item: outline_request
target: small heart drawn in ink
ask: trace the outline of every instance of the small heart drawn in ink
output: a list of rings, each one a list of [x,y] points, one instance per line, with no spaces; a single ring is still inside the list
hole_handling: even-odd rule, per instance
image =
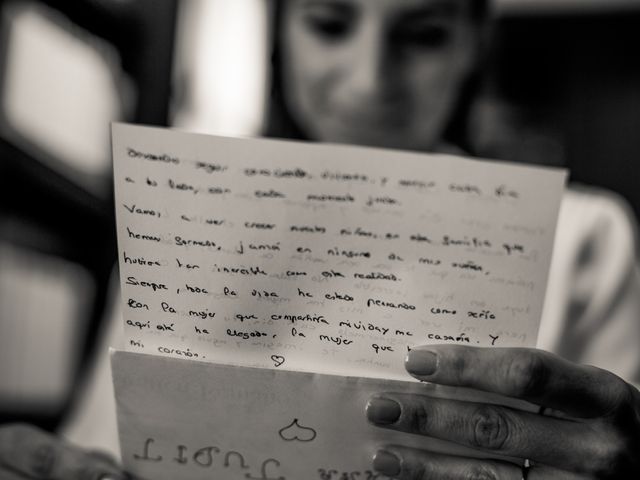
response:
[[[292,421],[292,423],[278,431],[279,434],[282,439],[288,442],[295,441],[305,442],[309,442],[313,441],[317,437],[317,433],[314,429],[300,425],[297,418]]]
[[[285,358],[283,356],[277,355],[272,355],[271,358],[275,365],[275,367],[279,367],[285,362]]]

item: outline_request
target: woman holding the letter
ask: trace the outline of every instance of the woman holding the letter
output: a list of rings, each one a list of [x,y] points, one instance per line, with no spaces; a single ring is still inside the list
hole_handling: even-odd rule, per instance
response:
[[[640,478],[640,392],[631,384],[638,381],[640,366],[640,298],[632,221],[620,202],[603,193],[568,191],[562,205],[539,341],[542,349],[482,349],[445,345],[418,347],[410,352],[405,366],[414,377],[434,384],[467,387],[528,401],[540,407],[537,414],[492,405],[432,398],[426,385],[423,396],[400,396],[381,392],[369,400],[366,413],[368,420],[379,427],[444,439],[494,455],[524,459],[521,463],[459,457],[386,445],[374,453],[373,467],[387,477],[410,480],[431,479],[559,480]],[[489,15],[488,0],[284,0],[275,4],[274,92],[268,134],[274,136],[424,151],[457,152],[468,150],[465,125],[479,70]],[[0,427],[0,477],[4,479],[87,479],[125,478],[113,464],[100,456],[86,453],[30,427]]]

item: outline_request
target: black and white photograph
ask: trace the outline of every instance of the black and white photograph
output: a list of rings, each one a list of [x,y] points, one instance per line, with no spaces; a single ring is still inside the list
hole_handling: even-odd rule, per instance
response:
[[[0,480],[640,480],[640,0],[0,0],[0,337]]]

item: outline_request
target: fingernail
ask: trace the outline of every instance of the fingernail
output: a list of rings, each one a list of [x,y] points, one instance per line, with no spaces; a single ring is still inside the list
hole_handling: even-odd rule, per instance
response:
[[[437,357],[436,353],[428,350],[418,350],[414,349],[409,352],[405,361],[405,369],[411,374],[415,376],[428,376],[434,374],[437,368]]]
[[[384,475],[392,477],[397,476],[401,472],[401,468],[400,459],[395,455],[387,451],[383,450],[379,450],[373,457],[373,466],[376,471]]]
[[[389,425],[395,423],[400,418],[401,412],[401,406],[395,401],[390,399],[378,397],[374,397],[369,400],[366,409],[366,414],[369,421],[378,425]]]

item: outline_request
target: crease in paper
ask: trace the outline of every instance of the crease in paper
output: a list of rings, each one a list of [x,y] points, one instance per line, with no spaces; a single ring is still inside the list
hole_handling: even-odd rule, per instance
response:
[[[364,413],[366,402],[371,395],[387,392],[398,394],[425,393],[425,386],[417,383],[287,371],[276,369],[243,368],[126,352],[114,352],[112,359],[115,389],[117,393],[118,422],[125,467],[140,479],[167,480],[181,479],[198,480],[218,479],[233,480],[388,480],[371,469],[371,459],[377,449],[386,445],[401,445],[438,452],[487,458],[487,454],[434,439],[379,429],[367,423]],[[451,397],[453,392],[431,387],[429,395]]]

